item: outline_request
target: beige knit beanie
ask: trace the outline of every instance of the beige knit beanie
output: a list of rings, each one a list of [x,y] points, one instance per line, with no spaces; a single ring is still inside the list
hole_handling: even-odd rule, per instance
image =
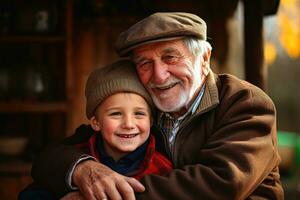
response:
[[[152,111],[154,110],[154,105],[150,96],[141,83],[136,72],[135,65],[131,61],[127,59],[123,59],[113,63],[107,66],[94,70],[90,75],[87,81],[85,90],[86,102],[86,114],[89,120],[93,116],[96,109],[104,99],[111,95],[115,93],[122,92],[132,92],[141,95],[148,103]]]

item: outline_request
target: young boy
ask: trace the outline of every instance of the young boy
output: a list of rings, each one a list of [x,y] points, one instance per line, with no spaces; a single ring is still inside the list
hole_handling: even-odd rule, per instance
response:
[[[94,133],[86,143],[77,144],[76,146],[85,150],[100,162],[106,165],[121,174],[134,177],[139,179],[146,174],[154,173],[160,175],[164,174],[172,169],[172,165],[170,161],[159,152],[155,150],[155,141],[154,136],[150,134],[152,119],[151,114],[155,109],[151,98],[140,82],[136,74],[134,65],[129,60],[121,60],[106,67],[98,69],[92,72],[88,79],[86,86],[85,94],[87,102],[86,107],[86,113]]]
[[[104,164],[121,174],[139,179],[148,174],[164,175],[172,170],[172,163],[164,156],[159,152],[155,150],[155,141],[154,137],[150,132],[152,121],[152,115],[155,109],[151,98],[140,82],[135,71],[135,66],[128,60],[120,60],[108,66],[94,70],[90,75],[87,81],[85,91],[86,101],[86,114],[90,122],[91,127],[94,131],[87,130],[85,135],[81,133],[77,135],[82,142],[82,137],[86,138],[85,143],[80,143],[72,142],[74,145]],[[33,197],[38,192],[31,189],[23,191],[20,195],[19,199],[29,199],[25,196],[31,195],[30,199],[41,199]],[[68,195],[81,195],[78,193],[71,193]]]

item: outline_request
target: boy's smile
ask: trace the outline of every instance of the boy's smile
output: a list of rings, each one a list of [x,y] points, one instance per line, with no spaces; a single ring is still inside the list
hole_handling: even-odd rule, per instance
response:
[[[148,139],[150,132],[151,120],[151,116],[150,109],[147,103],[143,97],[134,93],[123,92],[121,93],[117,93],[112,95],[107,98],[101,103],[96,111],[95,115],[92,119],[92,124],[96,124],[98,128],[97,131],[101,131],[103,139],[104,147],[107,153],[111,156],[116,160],[122,157],[128,153],[133,151],[144,143]]]

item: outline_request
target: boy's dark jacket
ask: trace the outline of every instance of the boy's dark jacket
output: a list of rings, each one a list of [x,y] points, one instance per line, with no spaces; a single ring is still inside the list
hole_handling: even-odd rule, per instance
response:
[[[204,95],[196,112],[182,123],[175,139],[174,150],[172,159],[176,169],[166,176],[148,175],[141,180],[146,188],[146,192],[137,194],[136,199],[161,200],[195,200],[200,199],[211,200],[276,199],[284,199],[283,191],[280,180],[279,167],[280,159],[277,148],[276,112],[272,100],[261,90],[255,86],[230,75],[216,75],[211,72],[207,78]],[[36,161],[32,173],[34,179],[46,184],[58,192],[66,191],[65,177],[70,167],[83,153],[67,145],[56,145],[55,148],[48,149],[42,159]],[[164,144],[165,139],[159,139],[160,144]]]

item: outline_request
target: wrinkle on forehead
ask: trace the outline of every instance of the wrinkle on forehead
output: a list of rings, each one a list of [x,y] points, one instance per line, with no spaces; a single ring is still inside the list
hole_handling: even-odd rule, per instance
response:
[[[151,52],[151,54],[153,54],[157,56],[168,53],[175,53],[179,55],[183,56],[183,52],[182,52],[177,49],[186,49],[188,52],[188,50],[184,43],[181,39],[176,39],[178,40],[166,41],[153,43],[142,45],[144,46],[137,47],[137,48],[133,50],[133,57],[132,57],[134,62],[137,63],[145,59],[147,59],[146,55],[143,54],[143,52]]]

